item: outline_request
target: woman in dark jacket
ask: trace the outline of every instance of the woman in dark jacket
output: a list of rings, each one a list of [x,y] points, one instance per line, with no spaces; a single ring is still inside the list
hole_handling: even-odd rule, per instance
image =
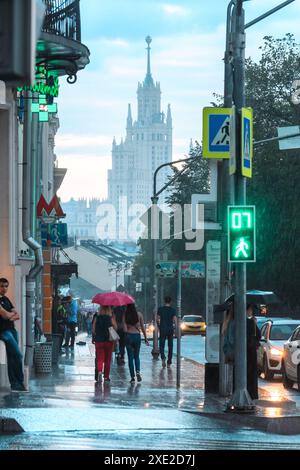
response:
[[[109,374],[110,376],[110,371],[111,361],[114,344],[114,342],[109,340],[109,327],[113,326],[117,330],[117,326],[114,318],[112,315],[112,310],[110,306],[102,306],[100,310],[94,317],[92,325],[92,330],[93,336],[95,343],[96,352],[96,356],[98,375],[98,383],[102,383],[103,373],[104,371],[104,382],[109,383],[110,381]]]
[[[249,304],[247,306],[246,335],[247,347],[247,390],[252,399],[258,399],[258,383],[257,360],[257,349],[260,339],[260,331],[256,324],[256,321],[253,315],[253,306]],[[235,340],[234,308],[232,304],[227,313],[227,316],[222,328],[222,333],[224,336],[224,342],[223,349],[225,356],[225,362],[230,363],[234,366]],[[233,391],[235,387],[234,382],[234,373],[233,376]]]
[[[247,306],[247,364],[247,389],[252,399],[258,399],[258,382],[257,359],[257,350],[261,336],[259,328],[257,326],[255,318],[253,315],[253,307],[250,303]]]

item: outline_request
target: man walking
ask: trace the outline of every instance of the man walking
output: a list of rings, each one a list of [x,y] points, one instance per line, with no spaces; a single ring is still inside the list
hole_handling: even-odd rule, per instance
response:
[[[18,343],[18,334],[14,326],[14,321],[20,319],[20,316],[9,299],[6,295],[9,284],[8,280],[4,278],[0,278],[0,339],[5,342],[7,355],[8,375],[11,386],[11,390],[18,392],[26,391],[24,384],[24,379],[22,359],[22,355]]]
[[[165,305],[159,308],[157,314],[157,323],[159,328],[160,334],[159,342],[161,359],[162,359],[162,367],[165,368],[166,366],[166,357],[164,353],[166,338],[168,342],[168,357],[167,364],[169,368],[172,363],[173,348],[174,322],[177,329],[177,320],[176,313],[175,309],[170,306],[172,301],[171,297],[167,296],[165,298]]]
[[[67,296],[65,299],[66,303],[67,317],[67,328],[65,340],[65,348],[68,349],[70,345],[70,350],[74,350],[75,337],[76,331],[76,327],[78,319],[78,306],[76,300],[71,297],[73,296]],[[71,345],[69,343],[71,338]]]

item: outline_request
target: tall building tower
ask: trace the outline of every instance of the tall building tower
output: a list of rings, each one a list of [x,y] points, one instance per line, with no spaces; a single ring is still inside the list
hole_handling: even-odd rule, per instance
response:
[[[172,120],[170,104],[168,106],[167,115],[161,111],[161,94],[160,83],[154,81],[151,72],[150,44],[152,40],[149,35],[146,39],[147,47],[147,72],[143,83],[138,83],[137,96],[137,120],[133,123],[131,104],[128,105],[128,110],[126,130],[126,136],[118,145],[114,137],[112,147],[112,168],[108,174],[108,200],[114,205],[117,215],[117,239],[127,239],[132,238],[127,229],[131,222],[131,218],[136,218],[144,212],[151,204],[151,198],[153,190],[153,175],[155,170],[159,165],[172,161]],[[159,172],[158,182],[158,189],[165,184],[168,170],[164,169]]]

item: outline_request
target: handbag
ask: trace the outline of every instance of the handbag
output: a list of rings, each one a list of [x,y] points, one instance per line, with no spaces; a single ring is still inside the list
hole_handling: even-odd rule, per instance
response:
[[[115,329],[112,326],[108,328],[109,332],[109,341],[118,341],[120,338],[118,334]]]

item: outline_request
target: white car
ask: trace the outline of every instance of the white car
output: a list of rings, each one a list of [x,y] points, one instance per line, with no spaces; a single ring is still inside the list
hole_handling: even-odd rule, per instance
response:
[[[259,347],[257,353],[257,361],[259,373],[264,373],[265,380],[271,380],[275,374],[282,374],[283,345],[293,333],[296,327],[300,325],[300,320],[280,319],[274,319],[266,322],[261,328],[261,338]]]
[[[282,366],[283,384],[285,388],[292,388],[295,382],[298,386],[298,390],[300,393],[300,325],[294,332],[287,342],[284,345],[284,353],[283,355]]]

